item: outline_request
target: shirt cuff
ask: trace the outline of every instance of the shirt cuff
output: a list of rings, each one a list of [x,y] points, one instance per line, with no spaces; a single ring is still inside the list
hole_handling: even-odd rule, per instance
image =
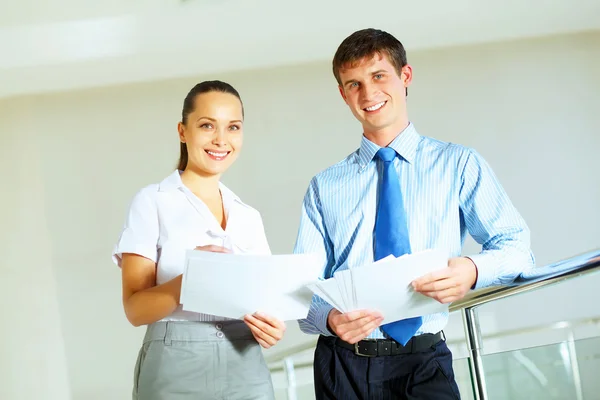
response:
[[[336,336],[328,327],[328,316],[331,311],[334,307],[326,303],[320,305],[315,311],[315,316],[314,321],[315,325],[320,332],[325,336]]]
[[[474,255],[470,256],[466,256],[475,264],[477,271],[477,276],[475,285],[473,289],[479,289],[491,286],[496,278],[495,274],[496,270],[496,261],[493,255],[489,254],[482,253]]]

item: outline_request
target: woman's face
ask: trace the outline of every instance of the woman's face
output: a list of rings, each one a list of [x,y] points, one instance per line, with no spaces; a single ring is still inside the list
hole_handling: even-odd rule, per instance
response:
[[[237,158],[243,143],[243,118],[242,105],[239,99],[232,94],[219,92],[208,92],[196,96],[194,109],[188,116],[185,124],[179,123],[178,129],[181,142],[186,143],[188,154],[188,162],[187,169],[191,169],[205,176],[219,175],[226,171]]]

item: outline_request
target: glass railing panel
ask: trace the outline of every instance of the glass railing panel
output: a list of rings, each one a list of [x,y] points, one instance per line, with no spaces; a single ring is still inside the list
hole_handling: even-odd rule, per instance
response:
[[[578,365],[578,371],[581,383],[581,390],[583,399],[600,399],[600,337],[593,338],[575,340],[575,349]]]
[[[470,371],[469,368],[469,360],[466,358],[457,359],[455,358],[453,362],[453,367],[455,375],[455,379],[458,385],[461,396],[461,400],[474,400],[473,389]]]
[[[579,400],[600,398],[600,383],[598,378],[600,369],[600,338],[596,337],[541,346],[486,355],[483,359],[487,391],[490,400],[527,400],[568,399]]]
[[[560,343],[570,340],[600,336],[600,306],[600,272],[593,272],[582,276],[573,278],[554,285],[541,287],[490,302],[476,308],[483,339],[483,354],[490,354]]]
[[[461,310],[460,311],[450,313],[448,323],[444,329],[447,344],[452,353],[454,360],[469,357],[469,351],[467,345],[466,337],[463,319]]]

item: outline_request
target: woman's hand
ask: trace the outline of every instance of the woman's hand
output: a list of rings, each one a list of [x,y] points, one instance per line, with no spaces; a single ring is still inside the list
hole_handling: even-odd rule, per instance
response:
[[[244,317],[244,321],[251,330],[254,337],[261,346],[267,349],[273,346],[282,338],[286,328],[285,323],[277,319],[258,312],[251,315],[247,315]]]
[[[198,246],[193,250],[205,251],[221,253],[231,253],[231,250],[228,249],[224,247],[213,245],[208,245],[204,246]]]

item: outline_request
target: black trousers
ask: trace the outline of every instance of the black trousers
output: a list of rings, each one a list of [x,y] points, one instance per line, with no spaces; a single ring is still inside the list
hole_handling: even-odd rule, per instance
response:
[[[355,355],[353,351],[335,345],[337,338],[320,336],[316,347],[314,361],[314,379],[316,400],[367,400],[408,399],[430,400],[460,400],[459,390],[454,378],[452,363],[452,355],[445,342],[441,341],[433,347],[419,353],[390,356],[366,357]]]

